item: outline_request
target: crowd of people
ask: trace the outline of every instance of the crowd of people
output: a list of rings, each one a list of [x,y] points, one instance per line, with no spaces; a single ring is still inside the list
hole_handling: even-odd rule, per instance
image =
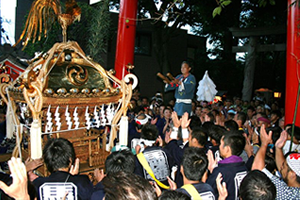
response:
[[[175,89],[175,99],[167,102],[161,93],[157,93],[150,100],[146,97],[140,97],[138,91],[134,92],[131,101],[131,106],[128,111],[128,146],[118,146],[117,140],[115,147],[105,161],[105,169],[95,169],[92,181],[88,176],[79,174],[79,161],[76,157],[74,148],[71,142],[64,138],[50,139],[44,147],[42,160],[28,160],[23,164],[20,159],[12,158],[8,163],[12,175],[1,173],[0,188],[3,192],[0,198],[31,199],[108,199],[168,200],[173,199],[244,200],[300,199],[300,127],[284,123],[284,110],[280,108],[276,102],[269,105],[261,98],[257,97],[250,102],[242,101],[239,97],[229,98],[216,102],[198,101],[193,99],[195,83],[194,77],[189,73],[190,67],[185,61],[182,65],[182,75],[178,76],[174,81],[166,85],[166,90]],[[33,170],[42,165],[46,166],[50,174],[47,178],[36,175]]]
[[[132,99],[132,106],[129,110],[128,146],[117,148],[106,158],[105,169],[95,169],[94,174],[94,180],[90,180],[87,175],[79,175],[79,161],[76,157],[73,145],[66,138],[51,139],[44,147],[42,160],[35,160],[27,161],[23,164],[19,159],[12,158],[8,165],[11,171],[11,175],[2,172],[0,186],[3,192],[1,198],[11,197],[17,199],[111,199],[244,199],[300,199],[300,143],[300,128],[290,124],[284,125],[283,113],[276,103],[269,106],[260,100],[253,100],[249,105],[237,98],[227,100],[214,103],[204,101],[200,102],[194,101],[190,113],[185,112],[182,116],[178,116],[177,112],[173,110],[174,104],[165,104],[161,94],[156,94],[149,103],[148,98],[137,98],[136,92]],[[34,169],[44,163],[51,174],[47,177],[40,177],[34,173]],[[294,133],[292,138],[292,128]]]

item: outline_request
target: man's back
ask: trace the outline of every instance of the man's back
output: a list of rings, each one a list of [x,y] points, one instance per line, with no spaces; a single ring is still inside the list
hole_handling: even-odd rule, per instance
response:
[[[200,195],[202,199],[209,200],[215,200],[215,194],[213,189],[209,184],[200,182],[201,183],[192,184],[198,192]],[[188,195],[190,198],[191,196],[186,190],[182,188],[178,188],[177,191],[181,192]]]
[[[168,184],[167,177],[168,175],[170,178],[172,167],[174,164],[173,158],[170,156],[169,152],[160,147],[153,146],[151,147],[147,147],[143,152],[143,153],[151,168],[154,174],[157,179],[158,180],[165,184]],[[149,180],[152,180],[151,176],[148,173],[143,167],[137,158],[136,163],[135,171],[134,173],[143,177]]]
[[[40,177],[34,180],[33,183],[38,193],[38,199],[46,199],[47,195],[54,195],[54,193],[59,195],[58,193],[64,193],[65,196],[65,186],[69,187],[68,192],[71,187],[74,194],[75,194],[75,191],[79,200],[90,199],[90,197],[93,191],[93,186],[88,177],[89,176],[83,175],[72,175],[67,172],[59,171],[57,171],[52,173],[49,177]],[[49,193],[54,192],[53,194]],[[51,188],[52,190],[49,189]]]
[[[247,169],[244,162],[243,163],[241,158],[237,163],[233,160],[229,161],[228,159],[224,159],[218,163],[218,167],[214,168],[213,172],[212,173],[208,178],[206,182],[207,183],[211,185],[216,193],[217,195],[218,191],[217,193],[216,179],[218,174],[221,173],[223,178],[223,182],[225,182],[228,191],[228,195],[227,200],[233,200],[238,199],[238,189],[242,180],[247,174]]]

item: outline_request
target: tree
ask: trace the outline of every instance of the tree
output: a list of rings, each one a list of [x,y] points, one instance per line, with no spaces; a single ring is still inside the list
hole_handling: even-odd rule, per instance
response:
[[[81,9],[81,18],[80,22],[77,22],[68,27],[68,40],[73,40],[78,42],[80,46],[84,49],[88,49],[87,54],[93,53],[91,47],[87,48],[89,40],[95,35],[95,30],[92,30],[91,28],[95,21],[95,16],[90,14],[92,13],[96,14],[102,12],[97,9],[107,9],[108,8],[99,3],[97,8],[95,8],[85,3],[77,2]],[[37,41],[34,43],[29,43],[24,50],[30,57],[34,56],[34,53],[38,51],[47,52],[56,42],[62,42],[62,30],[60,26],[56,20],[47,33],[47,37],[42,37],[41,41]],[[100,26],[107,27],[109,23],[109,20],[105,20],[97,27],[101,29],[101,34],[108,36],[109,29],[105,28],[101,28]],[[101,46],[102,39],[97,41],[99,42],[95,42],[95,48],[106,48]],[[94,59],[98,61],[101,60],[101,55],[92,54],[96,57]],[[103,40],[107,40],[104,36]],[[98,18],[99,15],[96,15]],[[105,16],[103,14],[101,16]]]
[[[223,8],[221,13],[213,18],[211,10],[216,9],[214,1],[201,1],[202,5],[198,7],[198,11],[201,15],[198,26],[194,29],[195,33],[201,36],[209,36],[210,42],[214,48],[209,53],[215,57],[214,61],[208,60],[207,67],[212,68],[211,77],[216,80],[216,84],[219,89],[227,90],[231,90],[232,95],[240,95],[241,91],[239,86],[237,89],[236,85],[242,85],[243,78],[243,68],[246,62],[237,62],[235,59],[235,54],[231,53],[233,45],[237,45],[238,41],[230,33],[229,28],[234,27],[244,28],[255,27],[270,27],[281,24],[285,24],[286,18],[286,1],[276,1],[275,5],[273,0],[246,0],[244,1],[233,1],[224,8]],[[277,63],[277,65],[270,69],[266,63],[257,63],[256,66],[263,66],[271,72],[277,77],[276,70],[270,70],[278,68],[284,69],[283,65],[278,66],[278,63],[285,63],[279,61],[283,52],[270,52],[267,54],[257,54],[259,57],[264,56],[265,57],[264,61],[271,61],[266,56],[272,55],[277,61],[273,60],[274,64]],[[281,36],[263,36],[258,39],[258,43],[261,44],[284,43],[285,38]],[[255,80],[254,84],[257,86],[266,83],[266,77],[272,77],[270,76],[266,76],[259,82],[257,78],[253,79]],[[241,41],[245,44],[249,44],[249,38],[246,38]],[[256,73],[255,77],[261,74],[261,69],[260,74]],[[273,85],[275,85],[273,78]]]
[[[111,22],[109,10],[109,0],[105,0],[103,1],[98,3],[98,4],[95,11],[97,12],[93,15],[92,20],[93,22],[89,28],[90,36],[89,40],[88,41],[88,50],[91,57],[93,57],[96,62],[100,62],[104,60],[100,57],[102,53],[106,53],[107,44],[111,34]]]

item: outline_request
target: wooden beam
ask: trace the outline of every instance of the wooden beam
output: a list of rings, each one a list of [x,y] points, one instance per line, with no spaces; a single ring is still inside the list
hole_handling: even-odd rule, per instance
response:
[[[243,46],[233,46],[232,49],[232,53],[247,52],[248,52],[249,46],[250,45],[247,45]]]
[[[238,37],[243,37],[258,36],[271,35],[286,34],[286,26],[282,25],[283,26],[270,27],[266,27],[248,28],[229,28],[229,29],[232,33],[233,36]]]
[[[283,44],[277,44],[263,45],[259,45],[257,49],[258,52],[274,51],[286,51],[286,45],[285,43]]]
[[[286,51],[286,44],[271,44],[269,45],[258,45],[256,51],[259,52],[276,51]],[[250,48],[249,45],[244,45],[246,46],[234,46],[232,47],[232,51],[233,53],[244,52],[248,52],[249,48]]]

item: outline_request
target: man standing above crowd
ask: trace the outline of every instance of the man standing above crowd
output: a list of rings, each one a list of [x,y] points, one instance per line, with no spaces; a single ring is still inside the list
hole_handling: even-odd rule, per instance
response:
[[[177,112],[178,116],[182,116],[185,112],[191,113],[192,107],[192,100],[194,96],[194,94],[196,83],[195,77],[190,72],[191,68],[188,62],[184,61],[181,66],[181,73],[183,74],[176,76],[176,78],[169,84],[167,84],[165,89],[166,91],[175,90],[175,95],[176,101],[174,109]]]

